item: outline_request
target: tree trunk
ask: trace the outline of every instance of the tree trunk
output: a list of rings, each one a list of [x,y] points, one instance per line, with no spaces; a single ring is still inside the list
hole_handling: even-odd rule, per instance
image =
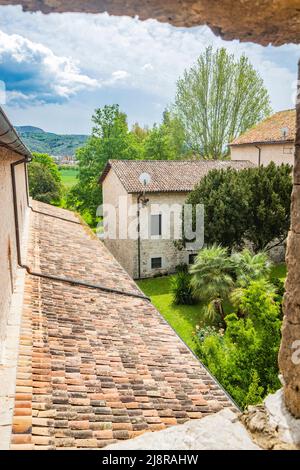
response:
[[[226,327],[225,318],[225,313],[222,305],[222,301],[221,300],[217,300],[216,302],[217,304],[217,308],[218,310],[223,323],[224,327]]]
[[[284,315],[282,331],[282,338],[279,356],[279,367],[284,380],[284,393],[286,406],[295,417],[300,418],[300,62],[299,60],[298,80],[296,131],[294,174],[294,178],[291,209],[291,227],[288,237],[286,258],[288,273],[286,283],[286,290],[283,307]]]

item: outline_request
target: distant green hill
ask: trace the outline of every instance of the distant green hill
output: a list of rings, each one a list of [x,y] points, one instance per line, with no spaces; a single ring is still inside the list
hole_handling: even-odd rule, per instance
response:
[[[32,126],[16,126],[16,130],[29,149],[34,152],[47,153],[56,156],[71,156],[75,154],[76,149],[84,145],[88,138],[88,135],[62,135],[46,132],[39,128]]]

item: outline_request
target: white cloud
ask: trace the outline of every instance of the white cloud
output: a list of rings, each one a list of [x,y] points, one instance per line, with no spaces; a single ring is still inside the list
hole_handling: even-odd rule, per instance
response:
[[[0,31],[0,75],[6,86],[8,104],[13,104],[21,106],[25,106],[33,103],[37,104],[55,102],[63,102],[78,92],[84,89],[95,89],[98,85],[97,80],[81,73],[77,65],[76,60],[56,55],[47,47],[39,43],[34,42],[22,36],[15,34],[10,35]]]
[[[121,70],[117,70],[112,73],[112,76],[110,81],[107,82],[109,83],[113,83],[121,81],[123,81],[129,77],[130,77],[130,75],[127,71]]]
[[[208,44],[218,47],[223,46],[238,56],[245,52],[255,67],[261,74],[270,90],[274,107],[291,106],[291,83],[295,78],[290,68],[281,65],[280,51],[274,55],[274,61],[270,56],[269,49],[255,44],[223,41],[220,37],[215,37],[208,27],[188,28],[177,28],[151,20],[141,22],[137,18],[121,17],[113,17],[106,14],[90,15],[73,13],[44,15],[40,13],[31,14],[22,12],[20,7],[3,7],[0,11],[0,28],[11,33],[17,31],[35,42],[41,43],[60,55],[72,58],[87,75],[96,77],[103,86],[109,86],[121,80],[131,88],[136,88],[172,100],[174,95],[177,78],[182,74],[185,68],[190,67]],[[285,55],[290,54],[292,59],[300,50],[298,45],[285,46]],[[279,97],[278,90],[281,84],[290,90],[282,90]]]
[[[0,28],[7,34],[18,33],[32,42],[41,44],[53,53],[54,57],[62,57],[64,65],[59,66],[56,58],[54,68],[63,69],[69,78],[72,74],[64,61],[68,61],[76,79],[72,88],[90,86],[79,81],[96,79],[98,87],[95,91],[94,108],[99,102],[99,93],[104,94],[111,101],[119,102],[121,89],[125,103],[127,94],[126,112],[131,113],[133,97],[138,95],[140,100],[142,93],[146,97],[144,107],[144,123],[150,123],[159,116],[157,103],[163,108],[173,100],[176,88],[176,80],[182,75],[185,68],[190,68],[207,45],[212,44],[215,48],[223,46],[238,56],[245,53],[263,78],[271,96],[273,108],[277,110],[293,106],[292,97],[292,85],[296,77],[296,63],[300,48],[296,45],[288,45],[280,47],[264,47],[250,43],[240,43],[236,41],[225,41],[213,35],[208,27],[178,28],[152,20],[140,21],[136,18],[110,16],[106,14],[92,15],[73,13],[44,15],[40,13],[23,13],[20,7],[0,7]],[[68,86],[61,78],[57,84],[57,91],[63,95],[68,92]],[[136,116],[131,116],[132,121],[136,120]]]
[[[152,65],[153,64],[147,63],[143,65],[142,70],[147,71],[152,71],[154,69]]]

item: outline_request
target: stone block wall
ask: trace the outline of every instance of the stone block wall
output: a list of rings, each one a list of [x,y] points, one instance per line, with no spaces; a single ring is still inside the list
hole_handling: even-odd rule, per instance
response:
[[[141,239],[141,277],[144,278],[173,273],[177,265],[183,263],[189,264],[189,254],[195,252],[189,252],[185,249],[179,250],[174,243],[174,220],[171,215],[170,222],[170,239],[164,239],[163,236],[155,236],[148,239]],[[182,205],[185,203],[188,193],[178,192],[171,193],[157,193],[145,194],[149,201],[147,204],[147,208],[150,216],[150,206],[156,204],[169,205],[178,204]],[[156,257],[162,257],[162,267],[153,269],[151,266],[151,259]],[[136,254],[134,260],[134,268],[133,277],[138,278],[138,259]],[[163,232],[166,221],[162,215],[162,231]],[[137,253],[137,241],[136,243],[136,253]]]
[[[174,220],[172,215],[170,219],[170,239],[165,239],[161,236],[152,237],[149,239],[143,239],[143,217],[150,217],[150,209],[153,204],[171,205],[176,204],[184,204],[188,193],[174,192],[172,193],[146,193],[146,198],[149,199],[145,209],[141,210],[141,240],[140,244],[141,250],[140,264],[141,268],[141,277],[144,278],[171,273],[175,271],[175,267],[181,263],[188,263],[190,253],[184,249],[180,251],[174,244],[173,234],[174,232]],[[139,277],[138,260],[138,240],[130,238],[125,239],[119,238],[120,220],[121,212],[124,211],[124,203],[127,207],[128,213],[127,221],[128,227],[137,220],[137,194],[128,194],[113,170],[110,170],[103,183],[102,189],[103,193],[103,202],[111,205],[116,208],[116,238],[105,238],[104,242],[106,246],[132,278],[136,279]],[[162,268],[151,269],[151,258],[162,257]],[[166,222],[163,217],[162,222],[163,227]],[[124,198],[122,203],[120,203],[120,197]],[[142,215],[143,210],[147,212],[147,214]],[[105,219],[109,224],[109,218]]]

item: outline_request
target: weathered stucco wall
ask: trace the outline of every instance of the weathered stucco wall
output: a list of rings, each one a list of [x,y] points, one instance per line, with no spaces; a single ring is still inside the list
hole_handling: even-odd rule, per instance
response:
[[[6,333],[6,327],[11,298],[13,292],[17,266],[17,256],[15,236],[14,214],[11,173],[10,163],[18,160],[22,157],[10,151],[0,147],[0,287],[0,362],[1,364],[2,348]],[[18,209],[20,224],[20,230],[22,233],[26,207],[26,189],[24,171],[24,165],[16,166],[16,179],[18,198]]]
[[[124,211],[120,205],[120,197],[122,197],[128,209],[132,203],[132,196],[127,193],[113,170],[111,169],[105,179],[102,186],[103,200],[103,204],[111,204],[116,210],[116,239],[107,238],[103,241],[107,247],[127,272],[133,277],[136,252],[136,241],[129,239],[119,239],[119,229],[120,211]],[[109,220],[106,217],[105,222]]]
[[[239,39],[243,41],[251,41],[266,45],[270,42],[274,44],[293,43],[300,43],[300,23],[299,0],[279,0],[271,2],[267,0],[260,0],[256,1],[250,0],[167,0],[163,2],[159,0],[129,0],[125,1],[119,0],[0,0],[0,4],[21,4],[26,11],[34,11],[39,10],[45,13],[70,11],[75,12],[83,12],[98,13],[106,11],[110,14],[117,15],[139,16],[143,20],[150,18],[154,18],[160,21],[170,23],[176,26],[194,26],[206,24],[217,34],[227,39]]]
[[[294,145],[290,143],[284,144],[262,144],[258,146],[261,148],[261,165],[267,165],[272,161],[273,161],[278,165],[285,163],[292,165],[294,164]],[[241,145],[237,146],[231,146],[231,160],[248,160],[258,166],[259,150],[253,145]]]

